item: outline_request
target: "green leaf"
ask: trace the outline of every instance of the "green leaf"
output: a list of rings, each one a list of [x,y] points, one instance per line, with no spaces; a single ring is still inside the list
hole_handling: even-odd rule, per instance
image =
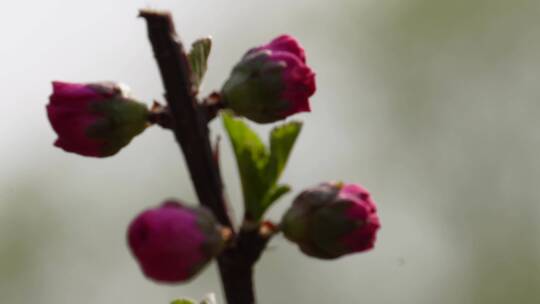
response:
[[[188,59],[190,66],[192,74],[192,80],[194,87],[198,90],[206,72],[207,68],[207,62],[211,49],[212,43],[211,38],[202,38],[195,41],[192,45],[192,47],[188,55]]]
[[[288,160],[291,151],[302,127],[302,123],[293,121],[294,122],[289,122],[273,129],[270,136],[270,157],[267,171],[268,177],[272,183],[276,183],[284,169]]]
[[[173,304],[196,304],[193,301],[184,299],[179,299],[181,300],[176,300],[170,303]]]
[[[272,130],[270,138],[270,150],[265,146],[255,132],[249,128],[247,124],[240,119],[234,119],[230,113],[223,112],[222,117],[224,125],[232,144],[236,159],[241,181],[244,198],[244,204],[246,209],[246,213],[251,219],[260,220],[265,211],[278,199],[283,195],[290,191],[290,187],[286,185],[278,185],[277,183],[286,165],[289,156],[295,141],[299,134],[302,124],[298,122],[289,122]]]
[[[254,215],[260,213],[259,206],[262,198],[267,191],[264,176],[264,170],[268,161],[269,154],[259,137],[241,120],[233,118],[231,114],[224,112],[222,115],[224,125],[231,141],[236,158],[242,186],[245,207],[247,212]]]
[[[275,186],[267,192],[261,203],[261,206],[263,210],[263,212],[282,196],[290,191],[291,189],[289,185],[278,185],[276,186]]]

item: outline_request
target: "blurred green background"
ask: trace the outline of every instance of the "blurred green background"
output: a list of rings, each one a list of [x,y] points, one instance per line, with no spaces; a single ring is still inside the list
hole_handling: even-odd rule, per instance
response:
[[[295,116],[306,123],[283,179],[296,189],[272,209],[270,217],[277,220],[299,189],[327,180],[341,179],[366,185],[378,204],[383,225],[375,251],[328,262],[307,258],[281,236],[274,239],[257,268],[256,278],[260,303],[367,303],[374,304],[463,303],[540,303],[540,186],[540,119],[540,2],[523,0],[345,0],[333,1],[309,0],[285,1],[164,0],[22,1],[4,2],[1,22],[0,73],[2,111],[0,126],[0,304],[39,303],[164,304],[181,295],[198,299],[211,290],[222,296],[214,264],[190,284],[175,286],[158,285],[144,279],[125,244],[125,227],[138,212],[172,196],[196,203],[184,163],[170,133],[152,127],[115,157],[99,160],[64,153],[52,146],[55,136],[44,114],[51,80],[75,81],[120,80],[130,85],[135,95],[144,100],[161,99],[162,88],[142,20],[135,18],[140,7],[172,9],[181,37],[187,42],[208,34],[214,36],[214,46],[204,92],[220,87],[232,66],[248,47],[259,45],[282,33],[294,34],[306,48],[309,63],[317,73],[318,90],[312,101],[312,114]],[[239,211],[241,196],[236,169],[227,138],[222,143],[222,165],[229,198]],[[213,134],[224,134],[219,122],[212,123]]]

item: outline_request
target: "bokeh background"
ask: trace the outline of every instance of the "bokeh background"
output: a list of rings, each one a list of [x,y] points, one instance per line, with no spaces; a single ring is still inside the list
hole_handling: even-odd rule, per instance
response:
[[[318,91],[312,101],[313,113],[294,117],[306,122],[283,179],[296,189],[272,209],[270,217],[277,220],[298,190],[322,181],[339,179],[365,184],[378,204],[383,225],[375,251],[328,262],[307,258],[281,236],[274,239],[257,268],[256,278],[260,303],[332,303],[409,304],[428,303],[453,304],[540,303],[540,161],[540,2],[536,0],[273,0],[164,0],[160,1],[118,0],[75,1],[71,0],[21,1],[4,2],[0,30],[0,101],[0,303],[88,304],[145,303],[164,304],[180,296],[199,298],[212,291],[222,296],[214,264],[190,284],[164,287],[145,280],[126,247],[125,230],[130,220],[140,211],[172,196],[196,203],[186,168],[170,133],[152,127],[115,157],[99,160],[68,154],[52,146],[55,136],[44,114],[51,80],[85,81],[116,80],[129,84],[135,95],[144,100],[161,99],[162,88],[142,20],[136,18],[138,8],[169,8],[174,14],[180,34],[186,43],[206,34],[214,36],[214,47],[204,88],[206,93],[221,86],[230,69],[248,47],[260,44],[283,32],[295,35],[307,49],[309,63],[317,73]],[[241,196],[236,169],[227,138],[222,141],[222,165],[229,198],[239,211]],[[213,134],[224,134],[219,122],[212,123]],[[257,127],[261,134],[269,129]]]

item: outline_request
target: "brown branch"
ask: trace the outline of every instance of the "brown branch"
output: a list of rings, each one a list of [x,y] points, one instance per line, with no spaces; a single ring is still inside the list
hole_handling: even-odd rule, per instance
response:
[[[253,273],[254,266],[264,250],[272,235],[265,235],[261,234],[259,228],[255,229],[241,229],[233,246],[227,250],[219,257],[218,261],[220,273],[222,280],[223,287],[226,293],[227,303],[232,304],[252,304],[256,303],[255,290],[253,283]]]
[[[173,120],[170,112],[168,107],[160,104],[156,101],[154,101],[147,119],[149,124],[154,124],[158,125],[162,128],[172,130],[173,128]]]
[[[177,39],[172,19],[169,13],[146,10],[142,10],[139,15],[147,21],[148,33],[159,68],[165,89],[165,96],[169,109],[171,120],[170,124],[183,153],[198,197],[201,204],[207,207],[214,213],[221,224],[232,229],[233,224],[227,210],[219,167],[213,155],[208,134],[207,122],[215,116],[220,107],[217,96],[212,96],[202,105],[198,104],[191,82],[189,63],[181,42]],[[253,285],[253,266],[259,258],[271,237],[273,233],[265,233],[267,226],[255,224],[245,227],[235,234],[230,246],[218,257],[218,264],[227,302],[231,304],[252,304],[256,303]],[[154,117],[156,123],[160,117]]]
[[[147,119],[149,124],[154,124],[159,126],[165,129],[173,130],[173,119],[170,111],[168,106],[164,106],[155,101],[154,101]],[[198,104],[199,110],[202,116],[201,118],[205,120],[208,123],[217,116],[218,112],[223,108],[221,103],[209,103],[208,100],[213,101],[207,98],[200,104]]]
[[[139,15],[146,19],[147,23],[149,36],[160,71],[165,90],[165,95],[173,120],[173,129],[176,139],[179,143],[184,155],[200,203],[212,210],[220,223],[225,226],[232,227],[232,221],[227,211],[220,174],[217,164],[213,161],[206,120],[201,114],[192,87],[190,69],[186,54],[181,43],[177,39],[172,19],[169,13],[146,10],[142,10]]]
[[[216,117],[219,111],[220,110],[224,108],[224,106],[222,98],[220,94],[216,92],[212,92],[209,96],[205,98],[200,106],[206,118],[207,122],[209,122]]]

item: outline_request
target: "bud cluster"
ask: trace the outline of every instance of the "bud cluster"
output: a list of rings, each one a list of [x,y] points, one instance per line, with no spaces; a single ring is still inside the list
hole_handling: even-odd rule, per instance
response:
[[[113,82],[90,83],[70,83],[56,81],[46,109],[50,123],[57,135],[54,145],[68,152],[91,157],[108,157],[117,153],[156,120],[155,111],[129,96],[125,86]],[[210,96],[218,101],[216,109],[228,109],[238,115],[259,123],[271,123],[311,109],[309,100],[316,90],[315,74],[307,64],[304,50],[295,38],[283,34],[266,44],[249,49],[235,66],[219,93]],[[202,207],[193,208],[176,201],[166,201],[159,206],[142,212],[129,225],[127,236],[129,247],[145,276],[154,281],[169,283],[184,282],[194,277],[200,270],[225,249],[228,228],[221,228],[211,212]],[[359,185],[329,182],[306,190],[296,197],[292,205],[283,217],[279,227],[287,239],[297,244],[302,252],[310,256],[323,259],[332,259],[373,248],[380,225],[375,205],[368,191]],[[263,193],[250,202],[261,217],[269,206],[290,188],[286,185],[278,185],[277,181],[300,129],[299,124],[272,131],[270,148],[266,148],[248,127],[242,123],[235,126],[234,130],[240,143],[234,147],[237,158],[245,157],[239,161],[240,170],[246,170],[242,182],[251,181],[254,189],[250,193]],[[204,74],[210,42],[205,40],[192,58],[197,65],[190,68],[197,72],[197,85]],[[166,115],[167,127],[183,131],[182,119]],[[271,235],[278,229],[267,229],[260,218],[245,215],[245,220],[263,228]],[[159,114],[170,115],[167,107],[159,107]],[[204,107],[195,100],[189,107]],[[198,116],[194,121],[207,121]],[[202,113],[199,108],[192,113]],[[203,137],[199,142],[209,141]],[[191,154],[198,155],[194,149]]]

